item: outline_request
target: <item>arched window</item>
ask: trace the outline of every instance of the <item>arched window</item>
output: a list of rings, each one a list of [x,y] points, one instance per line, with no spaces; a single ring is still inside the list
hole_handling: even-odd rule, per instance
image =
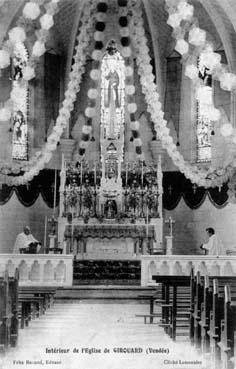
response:
[[[104,139],[120,139],[121,129],[124,124],[124,119],[125,109],[124,105],[125,97],[125,66],[123,58],[117,49],[115,43],[112,39],[108,44],[105,55],[104,55],[101,66],[101,121]]]
[[[210,162],[212,157],[211,138],[212,126],[212,122],[209,118],[207,114],[207,109],[212,108],[213,106],[212,76],[208,68],[207,68],[199,57],[198,64],[199,74],[199,78],[202,79],[204,86],[204,96],[199,96],[197,99],[197,115],[196,126],[197,148],[197,162]]]
[[[23,70],[27,63],[28,59],[28,53],[26,48],[23,43],[17,43],[14,49],[14,53],[12,61],[12,78],[14,99],[13,112],[13,127],[12,150],[12,158],[15,160],[28,160],[28,126],[27,122],[28,114],[28,82],[23,79]]]

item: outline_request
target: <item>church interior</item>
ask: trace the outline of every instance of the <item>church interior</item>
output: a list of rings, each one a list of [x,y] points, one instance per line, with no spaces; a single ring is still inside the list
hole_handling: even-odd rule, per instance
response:
[[[4,368],[16,367],[29,368],[46,364],[50,368],[116,368],[159,368],[232,369],[236,362],[236,36],[236,4],[234,0],[0,0],[0,292],[0,362]]]

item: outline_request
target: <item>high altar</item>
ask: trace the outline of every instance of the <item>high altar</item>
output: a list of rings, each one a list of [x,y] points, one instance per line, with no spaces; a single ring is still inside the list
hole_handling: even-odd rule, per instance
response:
[[[100,126],[99,150],[95,161],[87,161],[85,150],[80,148],[80,155],[72,161],[63,155],[62,162],[60,192],[60,212],[58,220],[58,242],[63,245],[64,253],[75,255],[77,259],[129,259],[138,258],[143,254],[163,253],[162,240],[162,179],[161,156],[160,154],[155,162],[148,162],[140,155],[131,161],[125,153],[125,132],[130,124],[130,118],[127,112],[125,68],[124,60],[114,40],[108,42],[101,66],[101,85],[99,117],[97,121]]]

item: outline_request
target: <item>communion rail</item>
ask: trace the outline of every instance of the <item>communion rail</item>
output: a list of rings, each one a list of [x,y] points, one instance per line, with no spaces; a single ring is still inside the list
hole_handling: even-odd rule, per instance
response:
[[[0,254],[0,276],[4,274],[5,270],[7,270],[10,277],[14,276],[17,267],[19,271],[19,286],[26,286],[71,286],[73,279],[73,255],[66,255],[30,254]]]
[[[194,269],[195,274],[198,270],[202,275],[227,276],[236,276],[236,256],[224,256],[190,255],[144,255],[141,258],[141,285],[146,286],[154,283],[152,279],[152,275],[190,275],[191,268],[195,268]]]

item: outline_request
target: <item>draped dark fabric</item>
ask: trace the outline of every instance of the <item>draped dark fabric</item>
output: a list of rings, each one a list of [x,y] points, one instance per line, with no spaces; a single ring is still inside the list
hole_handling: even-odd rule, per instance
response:
[[[192,209],[197,209],[202,205],[205,200],[207,196],[215,207],[219,208],[224,207],[227,203],[228,197],[227,193],[228,187],[226,183],[219,189],[218,187],[214,188],[206,189],[192,184],[182,173],[178,172],[164,172],[163,175],[163,204],[164,208],[168,210],[173,210],[178,204],[182,197],[186,204]]]
[[[166,210],[172,210],[177,207],[177,206],[182,197],[186,204],[192,209],[196,209],[201,206],[207,197],[215,207],[220,208],[226,206],[228,198],[227,192],[228,188],[227,184],[224,184],[220,189],[219,187],[207,189],[194,185],[179,172],[163,172],[163,205]],[[40,194],[50,209],[53,207],[54,193],[55,170],[45,169],[27,185],[15,187],[9,187],[6,185],[2,185],[0,192],[0,205],[4,205],[11,197],[14,192],[16,193],[18,199],[24,206],[28,207],[34,204]],[[57,171],[57,179],[56,206],[59,202],[60,171]]]
[[[28,207],[33,205],[38,198],[41,193],[43,199],[46,203],[48,207],[53,208],[54,196],[55,170],[44,170],[27,185],[23,185],[15,187],[16,186],[10,187],[3,184],[0,190],[0,205],[4,205],[12,196],[15,191],[18,199],[24,206]],[[57,171],[57,179],[56,202],[56,207],[59,202],[59,193],[60,177],[59,175],[60,171]]]

